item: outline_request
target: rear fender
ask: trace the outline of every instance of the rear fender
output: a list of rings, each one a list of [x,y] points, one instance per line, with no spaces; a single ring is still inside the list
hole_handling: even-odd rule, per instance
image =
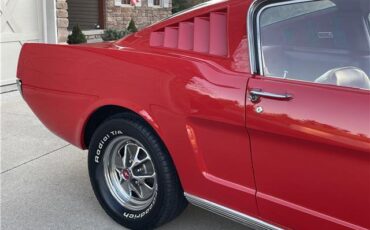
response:
[[[85,145],[84,140],[86,127],[88,122],[95,112],[101,108],[107,106],[115,106],[123,108],[121,109],[126,109],[138,115],[150,125],[156,132],[163,141],[163,137],[160,128],[159,124],[157,123],[155,119],[150,112],[150,108],[146,108],[137,104],[127,101],[111,99],[101,99],[103,100],[98,100],[93,103],[86,111],[82,116],[82,118],[77,125],[78,129],[76,131],[76,140],[78,140],[79,146],[77,146],[83,149],[88,148]]]

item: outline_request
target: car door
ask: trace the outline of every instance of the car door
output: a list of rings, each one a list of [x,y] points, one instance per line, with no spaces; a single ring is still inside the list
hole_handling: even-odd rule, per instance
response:
[[[249,80],[247,92],[246,123],[251,139],[253,166],[255,174],[257,193],[257,202],[261,217],[290,228],[297,229],[370,229],[370,86],[368,62],[370,51],[365,20],[370,9],[362,6],[366,1],[332,1],[282,2],[271,5],[257,5],[251,11],[249,28],[255,28],[255,31],[249,30],[250,35],[251,58],[255,57],[254,77]],[[343,17],[351,23],[337,22]]]

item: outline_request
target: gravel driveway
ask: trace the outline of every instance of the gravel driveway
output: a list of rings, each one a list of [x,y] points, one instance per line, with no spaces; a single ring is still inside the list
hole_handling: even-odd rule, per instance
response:
[[[49,132],[33,114],[29,108],[23,101],[18,92],[1,94],[1,127],[0,131],[1,141],[1,230],[37,229],[41,230],[46,229],[123,229],[109,218],[99,206],[90,187],[87,169],[87,152],[70,145]],[[246,229],[243,226],[190,205],[178,219],[160,229],[208,229],[212,230],[223,229],[231,230]]]

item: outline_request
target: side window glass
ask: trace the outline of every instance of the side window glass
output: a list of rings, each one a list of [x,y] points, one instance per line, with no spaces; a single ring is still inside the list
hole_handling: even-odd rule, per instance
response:
[[[370,9],[364,9],[361,5],[362,0],[345,1],[333,0],[316,1],[299,3],[289,3],[283,2],[266,6],[260,12],[257,20],[260,70],[263,75],[270,77],[274,77],[341,86],[365,89],[370,90],[370,36],[366,21],[370,16]]]
[[[319,2],[309,2],[302,4],[293,4],[287,5],[284,7],[273,7],[269,9],[269,13],[268,14],[264,14],[264,18],[261,22],[261,26],[264,26],[283,21],[291,18],[310,13],[317,11],[326,9],[331,7],[335,7],[334,3],[330,1],[323,1]]]

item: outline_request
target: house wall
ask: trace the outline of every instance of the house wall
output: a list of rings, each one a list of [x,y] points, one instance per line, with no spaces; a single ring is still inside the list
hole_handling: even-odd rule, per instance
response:
[[[141,6],[133,7],[129,7],[115,6],[115,0],[106,0],[105,20],[105,28],[109,28],[121,30],[127,28],[131,18],[135,21],[137,28],[140,29],[156,22],[164,18],[168,17],[172,14],[171,9],[172,11],[171,3],[170,6],[165,8],[153,7],[148,7],[148,0],[141,0]]]
[[[69,23],[68,16],[68,5],[66,0],[56,0],[56,10],[57,24],[58,42],[60,43],[64,43],[67,41],[68,35],[68,27]]]
[[[141,0],[141,6],[128,6],[118,6],[115,4],[116,0],[105,0],[104,18],[105,20],[105,28],[121,30],[126,29],[132,17],[138,29],[143,28],[158,21],[170,16],[172,13],[172,9],[171,0],[165,0],[169,2],[169,7],[148,7],[148,0]],[[68,28],[69,24],[68,11],[68,0],[56,0],[56,10],[57,26],[58,42],[63,43],[67,42],[68,37],[69,33]],[[87,34],[89,39],[96,39],[101,36],[101,32],[97,33]]]

